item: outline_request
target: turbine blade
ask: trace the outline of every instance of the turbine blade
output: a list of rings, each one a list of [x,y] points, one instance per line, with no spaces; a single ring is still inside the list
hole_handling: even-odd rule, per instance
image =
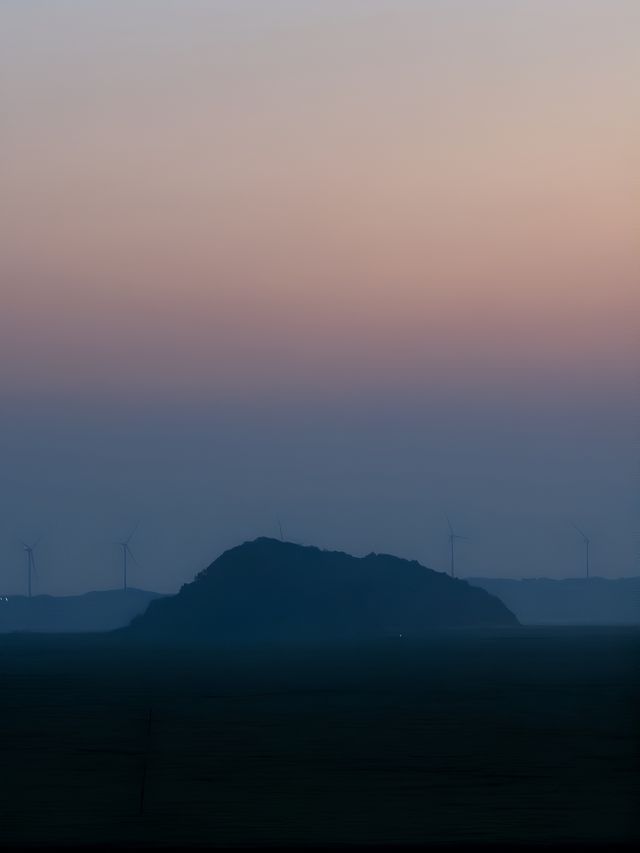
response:
[[[139,526],[139,521],[137,521],[134,525],[128,537],[124,540],[127,545],[131,540],[135,534]]]
[[[449,529],[451,535],[455,535],[454,532],[451,522],[447,513],[445,512],[444,514],[447,521],[447,522]]]
[[[584,532],[574,523],[572,526],[576,529],[577,533],[578,531],[585,541],[589,541],[588,538]]]
[[[125,544],[125,549],[129,556],[130,556],[134,563],[139,566],[140,564],[127,544],[126,546]]]

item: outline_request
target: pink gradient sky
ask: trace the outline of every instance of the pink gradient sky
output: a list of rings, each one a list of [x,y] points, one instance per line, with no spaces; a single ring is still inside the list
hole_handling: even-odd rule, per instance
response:
[[[2,67],[3,135],[1,252],[3,269],[2,386],[84,388],[103,381],[151,388],[241,386],[250,394],[258,383],[332,387],[386,373],[428,383],[444,369],[449,381],[535,372],[559,374],[628,369],[634,342],[638,251],[638,5],[633,2],[347,2],[80,3],[3,4]]]

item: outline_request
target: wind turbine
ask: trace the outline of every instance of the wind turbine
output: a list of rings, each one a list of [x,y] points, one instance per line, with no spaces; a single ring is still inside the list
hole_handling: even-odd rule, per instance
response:
[[[574,529],[580,534],[582,538],[585,545],[586,569],[586,578],[589,578],[590,564],[590,539],[577,525],[573,524]]]
[[[455,577],[455,541],[468,541],[467,537],[457,534],[454,530],[448,515],[445,512],[445,516],[448,524],[449,530],[450,560],[450,573],[451,577]]]
[[[126,593],[128,587],[127,584],[127,562],[129,556],[137,564],[139,564],[132,552],[129,544],[135,533],[138,527],[138,524],[136,524],[128,537],[124,540],[116,543],[121,547],[123,563],[123,589]]]
[[[281,541],[284,541],[284,532],[282,524],[280,518],[277,519],[278,525],[280,537]]]
[[[27,574],[28,598],[32,598],[32,577],[35,573],[35,564],[34,551],[40,540],[37,540],[32,546],[22,540],[21,540],[27,559]]]

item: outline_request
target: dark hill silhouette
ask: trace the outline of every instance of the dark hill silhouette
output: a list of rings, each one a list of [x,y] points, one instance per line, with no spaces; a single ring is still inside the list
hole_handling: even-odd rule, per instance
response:
[[[94,591],[82,595],[57,597],[42,594],[31,598],[23,596],[1,596],[0,601],[0,633],[23,631],[43,633],[68,632],[96,632],[113,630],[128,625],[133,618],[144,611],[151,600],[161,597],[159,593],[130,588],[125,590]]]
[[[516,625],[518,620],[496,597],[465,582],[431,570],[417,563],[386,555],[371,554],[363,558],[260,537],[226,552],[173,597],[152,602],[145,614],[135,619],[128,631],[134,636],[165,641],[251,642],[257,640],[284,642],[300,640],[325,641],[404,635],[415,636],[437,627],[484,625]]]
[[[469,583],[482,588],[499,597],[516,615],[523,624],[576,625],[640,624],[640,577],[613,579],[591,577],[562,579],[534,578],[517,580],[511,579],[469,578]]]

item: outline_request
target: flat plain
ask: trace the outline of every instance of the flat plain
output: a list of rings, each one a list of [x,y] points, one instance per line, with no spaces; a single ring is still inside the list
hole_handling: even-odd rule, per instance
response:
[[[420,642],[400,637],[361,647],[280,649],[208,650],[131,646],[118,635],[10,635],[0,638],[0,758],[1,764],[0,843],[7,845],[134,845],[517,844],[630,844],[640,841],[638,758],[640,754],[640,630],[631,628],[513,628],[439,632]]]

